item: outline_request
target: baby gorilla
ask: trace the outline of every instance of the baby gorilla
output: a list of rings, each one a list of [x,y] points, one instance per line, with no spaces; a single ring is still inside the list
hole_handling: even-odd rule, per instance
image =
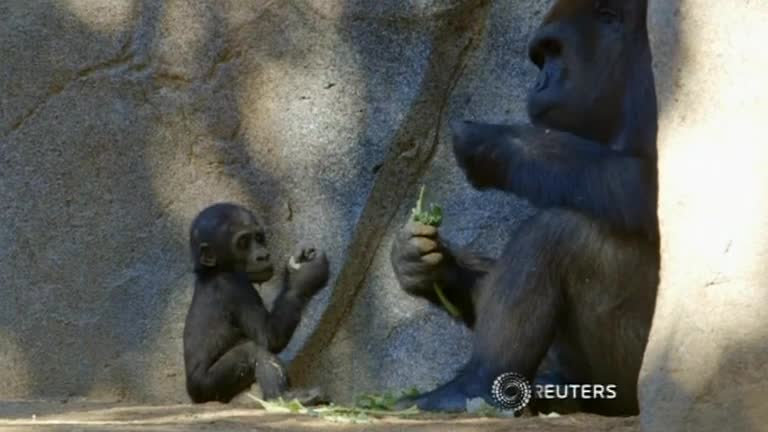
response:
[[[211,206],[202,211],[191,224],[190,244],[196,278],[193,299],[186,320],[184,332],[184,350],[187,390],[192,400],[197,403],[212,401],[227,402],[258,381],[265,399],[277,398],[287,389],[288,383],[283,367],[276,355],[286,347],[300,320],[302,310],[313,295],[328,283],[329,265],[325,254],[312,247],[299,247],[296,253],[290,258],[283,286],[271,312],[267,311],[258,292],[252,287],[252,283],[263,283],[272,278],[273,268],[266,245],[264,230],[251,212],[235,204],[222,203]]]

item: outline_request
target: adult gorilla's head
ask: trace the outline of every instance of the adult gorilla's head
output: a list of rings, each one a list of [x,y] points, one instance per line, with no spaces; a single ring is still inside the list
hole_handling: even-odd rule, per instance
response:
[[[646,26],[647,0],[626,1],[622,0],[571,0],[556,2],[544,18],[529,47],[529,58],[539,69],[539,74],[528,95],[528,112],[532,122],[538,126],[571,132],[580,136],[607,144],[615,141],[627,126],[629,107],[636,103],[644,86],[642,81],[638,87],[637,77],[651,77],[650,71],[632,69],[647,63],[635,61],[637,56],[649,55]],[[634,88],[629,88],[628,83],[633,83]]]

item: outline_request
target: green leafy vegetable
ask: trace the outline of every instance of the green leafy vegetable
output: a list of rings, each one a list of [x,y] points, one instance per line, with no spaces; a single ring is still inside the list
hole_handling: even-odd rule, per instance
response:
[[[425,192],[425,188],[423,185],[420,190],[419,197],[417,201],[416,206],[412,211],[412,219],[417,222],[427,225],[438,227],[442,224],[442,208],[434,203],[430,205],[429,210],[424,210],[423,201]]]
[[[368,394],[357,397],[356,406],[358,408],[370,410],[383,410],[388,411],[393,410],[394,407],[399,400],[406,397],[412,397],[417,396],[421,393],[416,388],[412,388],[405,391],[398,395],[389,392],[381,394]]]
[[[398,417],[418,415],[420,411],[414,406],[404,410],[393,410],[394,404],[401,398],[388,393],[381,395],[367,395],[360,398],[357,406],[351,407],[340,406],[332,404],[326,406],[312,407],[306,407],[299,401],[295,399],[287,401],[280,399],[265,401],[247,392],[248,397],[257,402],[268,412],[288,414],[300,414],[318,417],[328,421],[340,423],[370,423],[381,417]],[[412,393],[406,393],[403,395],[412,395]]]
[[[442,208],[434,203],[430,205],[429,210],[424,210],[424,202],[425,187],[422,185],[415,208],[412,209],[412,220],[419,223],[436,227],[440,226],[442,222]],[[457,318],[461,318],[461,313],[459,309],[449,301],[441,287],[436,282],[433,287],[443,307],[453,316]]]

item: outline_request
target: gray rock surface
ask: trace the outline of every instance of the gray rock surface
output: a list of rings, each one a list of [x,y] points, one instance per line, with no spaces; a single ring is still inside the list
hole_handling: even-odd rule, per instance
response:
[[[0,371],[0,398],[63,398],[81,396],[104,400],[185,401],[180,336],[193,285],[186,243],[188,225],[197,212],[212,202],[232,199],[253,207],[265,218],[276,255],[285,257],[298,240],[310,239],[328,250],[334,274],[330,287],[315,299],[284,357],[296,360],[296,375],[323,384],[345,368],[329,368],[328,359],[341,358],[345,352],[340,336],[349,331],[366,344],[354,350],[356,370],[330,386],[341,398],[396,377],[395,384],[430,384],[443,378],[467,350],[467,332],[433,310],[402,295],[393,280],[386,254],[390,234],[401,224],[415,197],[416,185],[426,180],[452,220],[445,234],[466,242],[492,240],[528,210],[512,197],[473,195],[458,174],[444,145],[446,117],[493,113],[508,95],[516,96],[502,116],[520,108],[524,62],[479,64],[491,57],[478,51],[495,44],[485,33],[505,34],[499,24],[490,25],[488,1],[224,1],[220,2],[94,1],[37,2],[9,1],[0,5],[0,216],[3,226],[0,243],[0,362],[9,366]],[[525,24],[494,50],[507,56],[506,45],[522,53],[531,21],[521,6],[492,6]],[[501,92],[483,88],[481,76],[468,79],[468,68],[505,76]],[[276,282],[260,287],[267,299],[275,297]],[[371,381],[356,377],[374,374],[383,362],[390,365]],[[434,366],[423,361],[423,353],[435,353]],[[362,323],[361,312],[377,318]]]
[[[185,401],[180,335],[193,286],[186,244],[188,225],[196,213],[213,201],[240,201],[258,211],[270,228],[274,254],[285,258],[295,243],[306,238],[328,249],[333,275],[330,286],[314,300],[285,356],[298,383],[324,385],[336,399],[351,400],[357,393],[412,387],[428,388],[450,377],[469,352],[469,333],[437,309],[404,295],[396,284],[387,257],[393,234],[405,221],[422,183],[447,212],[442,235],[482,252],[496,254],[508,232],[532,211],[524,202],[502,194],[472,192],[457,170],[447,145],[446,122],[457,117],[500,122],[525,121],[523,98],[534,72],[527,60],[526,44],[549,1],[453,0],[226,0],[213,2],[140,0],[1,1],[0,7],[0,261],[0,399],[89,397],[96,400]],[[646,430],[664,430],[661,424],[683,425],[693,417],[718,426],[720,406],[755,418],[758,405],[738,402],[738,396],[764,389],[765,335],[759,320],[765,282],[762,211],[733,191],[760,197],[765,161],[752,120],[765,114],[757,87],[743,84],[765,70],[765,57],[753,68],[767,8],[694,0],[654,1],[650,18],[662,115],[662,217],[665,234],[665,283],[644,374],[643,397]],[[708,286],[700,268],[715,269],[725,280]],[[268,300],[276,295],[273,281],[259,288]],[[720,160],[725,142],[740,158]],[[678,175],[686,164],[711,168]],[[728,392],[716,393],[717,387],[735,381]],[[727,161],[727,174],[712,176]],[[738,378],[740,367],[753,372]],[[685,225],[699,217],[702,225]]]
[[[439,203],[446,209],[441,235],[455,242],[492,256],[499,252],[507,235],[517,222],[532,213],[525,203],[500,193],[479,193],[470,188],[455,163],[450,147],[446,120],[462,118],[502,122],[526,120],[524,94],[535,74],[535,68],[525,62],[528,38],[547,2],[529,2],[527,9],[508,2],[496,2],[480,9],[471,24],[477,26],[470,50],[457,71],[460,75],[454,84],[435,136],[428,139],[437,141],[433,159],[420,180],[415,184],[408,185],[389,228],[377,247],[370,270],[342,289],[358,293],[337,321],[324,320],[318,330],[318,338],[304,350],[294,366],[294,371],[302,382],[325,385],[339,400],[352,400],[356,394],[386,390],[395,391],[415,387],[425,391],[450,378],[468,357],[471,348],[470,333],[463,325],[453,320],[444,312],[424,301],[413,299],[400,290],[389,263],[389,253],[393,236],[407,220],[418,195],[419,184],[427,184],[427,200]],[[507,23],[518,23],[511,30]],[[449,38],[445,45],[456,43]]]

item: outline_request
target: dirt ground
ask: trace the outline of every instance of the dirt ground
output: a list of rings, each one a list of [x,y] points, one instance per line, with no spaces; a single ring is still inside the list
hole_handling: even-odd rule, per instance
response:
[[[346,424],[303,415],[269,413],[264,410],[241,406],[235,407],[217,404],[196,405],[148,406],[86,402],[0,402],[0,432],[61,431],[106,431],[110,432],[139,431],[175,432],[180,431],[250,431],[254,432],[291,431],[405,431],[409,432],[483,431],[558,432],[562,431],[591,432],[639,432],[638,418],[608,418],[584,415],[549,418],[522,417],[505,419],[446,416],[421,417],[417,419],[376,419],[368,423]]]

